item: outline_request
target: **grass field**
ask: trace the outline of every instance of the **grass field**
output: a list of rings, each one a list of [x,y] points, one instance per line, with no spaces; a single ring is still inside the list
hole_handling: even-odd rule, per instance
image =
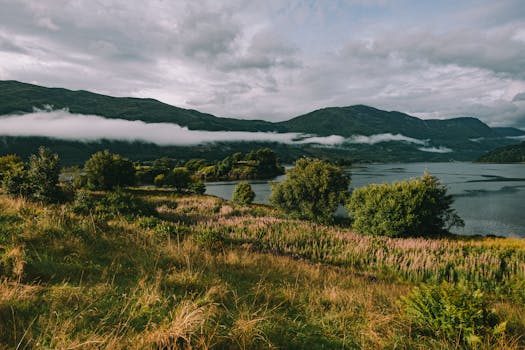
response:
[[[37,349],[413,349],[521,349],[525,346],[525,240],[493,238],[393,239],[361,235],[341,226],[324,226],[288,219],[267,206],[240,207],[218,198],[205,196],[177,196],[166,190],[130,190],[154,205],[158,214],[154,216],[130,216],[93,211],[80,213],[70,204],[44,206],[0,196],[0,348]],[[486,333],[471,343],[437,332],[425,332],[407,309],[406,298],[419,286],[444,286],[446,291],[457,288],[482,294],[491,312],[498,320],[497,330]]]

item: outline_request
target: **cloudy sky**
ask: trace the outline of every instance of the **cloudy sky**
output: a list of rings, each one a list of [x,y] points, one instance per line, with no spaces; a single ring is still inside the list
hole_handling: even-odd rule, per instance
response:
[[[263,1],[135,0],[0,0],[0,80],[13,79],[37,84],[87,90],[118,96],[150,97],[185,108],[192,108],[224,117],[257,118],[269,120],[283,120],[321,107],[367,104],[383,109],[398,110],[422,117],[476,116],[494,126],[511,125],[525,128],[525,7],[522,0],[444,0],[440,1],[408,0],[267,0]]]

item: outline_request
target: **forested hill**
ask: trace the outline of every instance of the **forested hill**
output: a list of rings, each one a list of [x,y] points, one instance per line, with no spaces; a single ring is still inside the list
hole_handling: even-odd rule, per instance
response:
[[[474,160],[492,149],[514,143],[513,137],[525,135],[525,131],[510,127],[492,128],[475,118],[468,117],[440,120],[425,120],[396,111],[386,111],[363,105],[324,108],[281,122],[222,118],[194,110],[180,108],[152,99],[107,96],[86,91],[74,91],[61,88],[50,88],[14,81],[0,81],[0,154],[16,153],[23,156],[36,152],[40,145],[51,147],[60,154],[61,158],[70,162],[83,160],[95,151],[108,148],[116,152],[122,152],[133,159],[154,159],[160,157],[222,159],[226,154],[264,147],[271,147],[283,160],[291,161],[301,156],[312,156],[337,159],[343,158],[355,162],[396,162]],[[195,130],[221,131],[286,132],[302,133],[323,136],[338,135],[347,138],[343,144],[334,145],[261,143],[261,141],[212,143],[189,146],[161,146],[151,143],[116,140],[63,140],[38,137],[21,137],[2,135],[2,116],[33,112],[34,108],[49,108],[58,109],[66,108],[73,114],[96,115],[113,119],[138,120],[148,123],[172,123]],[[381,140],[372,142],[365,137],[356,141],[349,137],[378,135]]]
[[[435,139],[444,140],[474,138],[484,137],[493,138],[524,135],[524,131],[514,128],[492,128],[475,118],[457,118],[441,120],[434,119],[424,120],[396,111],[386,111],[363,105],[344,107],[331,107],[320,109],[277,124],[289,131],[312,133],[323,135],[330,135],[336,133],[342,136],[379,134],[384,133],[400,134],[419,139]]]
[[[274,131],[277,127],[269,122],[257,120],[245,120],[226,118],[221,118],[194,110],[185,109],[166,104],[154,99],[122,97],[113,97],[85,91],[76,91],[60,88],[50,88],[14,81],[0,81],[0,115],[24,112],[32,112],[34,107],[43,108],[48,105],[56,109],[68,108],[71,113],[85,114],[102,116],[108,118],[116,118],[128,120],[140,120],[145,122],[154,123],[164,122],[173,123],[196,130]]]
[[[98,115],[108,118],[118,118],[128,120],[139,120],[150,123],[167,122],[197,130],[300,132],[321,135],[339,135],[343,136],[380,134],[384,133],[401,134],[414,138],[447,140],[485,137],[490,138],[525,135],[524,131],[513,128],[492,128],[475,118],[459,118],[440,120],[423,120],[397,111],[386,111],[363,105],[324,108],[299,116],[284,122],[273,123],[261,120],[253,120],[221,118],[194,110],[180,108],[152,99],[107,96],[86,91],[76,91],[60,88],[51,88],[13,81],[0,81],[0,115],[16,113],[32,112],[34,107],[41,108],[49,105],[56,109],[68,108],[71,113]]]
[[[498,148],[489,152],[478,159],[478,162],[495,163],[525,163],[525,141],[518,144],[510,145]]]

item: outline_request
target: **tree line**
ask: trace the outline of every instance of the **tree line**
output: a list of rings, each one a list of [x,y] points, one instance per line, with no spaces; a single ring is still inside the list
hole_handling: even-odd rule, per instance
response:
[[[422,177],[389,184],[372,184],[349,192],[351,176],[339,166],[324,160],[311,158],[300,158],[287,173],[287,177],[281,182],[273,185],[270,203],[284,213],[293,218],[309,220],[323,224],[333,224],[334,213],[339,205],[345,205],[354,229],[359,232],[396,237],[415,236],[434,236],[446,233],[453,226],[463,226],[463,222],[452,207],[453,199],[447,192],[447,188],[435,177],[426,172]],[[201,160],[191,160],[181,166],[168,159],[157,159],[150,165],[137,165],[128,159],[106,151],[94,153],[86,162],[82,170],[72,181],[72,186],[76,189],[108,191],[145,182],[153,183],[156,187],[169,187],[178,192],[202,194],[206,191],[200,175],[202,170],[211,167]],[[38,153],[30,156],[27,162],[14,155],[0,157],[0,179],[4,192],[10,195],[48,203],[60,201],[64,196],[59,184],[60,164],[58,156],[47,148],[41,147]],[[280,165],[271,150],[263,149],[245,154],[235,154],[212,166],[217,173],[227,174],[244,162],[256,169],[258,176],[273,174]],[[240,182],[233,191],[232,202],[243,205],[252,203],[255,194],[248,183]]]

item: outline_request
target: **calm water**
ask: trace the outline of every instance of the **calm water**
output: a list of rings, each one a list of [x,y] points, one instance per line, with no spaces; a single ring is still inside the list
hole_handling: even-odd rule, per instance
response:
[[[440,178],[444,184],[449,187],[449,193],[453,194],[455,198],[454,207],[467,224],[461,229],[453,228],[454,232],[462,234],[490,234],[519,237],[525,237],[525,165],[509,165],[477,164],[457,162],[453,163],[415,163],[377,164],[351,170],[352,178],[351,187],[356,188],[372,183],[386,183],[421,176],[426,168],[431,174]],[[206,183],[208,194],[230,199],[234,187],[237,182]],[[271,190],[270,182],[262,181],[250,181],[251,185],[256,194],[255,203],[267,203]],[[272,181],[280,182],[285,176],[280,176]]]

